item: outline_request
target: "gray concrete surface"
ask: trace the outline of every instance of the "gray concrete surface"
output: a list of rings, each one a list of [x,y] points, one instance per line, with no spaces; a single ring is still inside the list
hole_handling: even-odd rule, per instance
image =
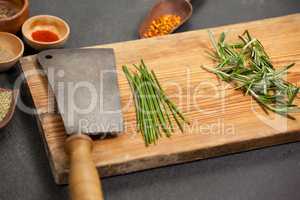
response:
[[[110,200],[174,200],[178,199],[197,200],[263,200],[267,199],[278,200],[293,200],[300,199],[300,143],[294,143],[279,146],[195,162],[162,168],[121,176],[114,177],[103,180],[103,186],[106,198]],[[12,121],[8,127],[0,131],[0,200],[57,200],[68,199],[67,187],[55,185],[51,173],[47,159],[34,117],[17,110]],[[67,47],[78,47],[137,39],[137,26],[155,1],[153,0],[30,0],[31,15],[44,14],[50,14],[63,17],[70,23],[72,31]],[[178,31],[184,31],[252,20],[283,15],[300,12],[300,0],[193,0],[195,11],[192,19]],[[11,87],[14,81],[15,71],[11,69],[10,73],[0,74],[0,86]],[[23,95],[23,99],[30,103],[29,95]],[[32,53],[29,49],[26,53]]]

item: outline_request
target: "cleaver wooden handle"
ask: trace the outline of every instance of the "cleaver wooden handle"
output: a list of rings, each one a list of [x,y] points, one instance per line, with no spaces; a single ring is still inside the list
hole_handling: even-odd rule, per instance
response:
[[[92,154],[93,142],[89,136],[85,135],[81,135],[73,135],[69,137],[66,141],[66,151],[69,156],[70,161],[69,185],[71,200],[103,200],[102,188],[101,187],[100,178],[97,170],[92,158]]]

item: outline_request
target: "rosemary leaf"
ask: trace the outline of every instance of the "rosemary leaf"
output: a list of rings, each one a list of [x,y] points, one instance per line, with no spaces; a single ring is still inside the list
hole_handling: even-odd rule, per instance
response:
[[[300,89],[294,85],[282,79],[282,76],[286,74],[290,68],[294,66],[294,63],[288,65],[280,70],[276,70],[272,63],[261,42],[257,39],[251,36],[247,29],[243,34],[238,37],[239,41],[231,44],[226,42],[226,37],[225,33],[222,33],[218,41],[213,37],[213,33],[209,31],[209,36],[214,49],[209,55],[218,65],[214,68],[201,67],[215,74],[222,80],[231,83],[236,86],[236,89],[240,89],[247,95],[251,95],[260,105],[264,111],[269,110],[293,119],[294,118],[288,114],[292,112],[298,112],[300,108],[293,103]]]

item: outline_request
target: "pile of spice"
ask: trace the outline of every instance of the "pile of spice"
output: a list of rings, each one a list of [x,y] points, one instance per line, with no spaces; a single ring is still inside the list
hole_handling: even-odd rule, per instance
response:
[[[10,91],[0,91],[0,121],[1,121],[5,118],[9,111],[11,105],[12,99],[12,92]]]
[[[222,33],[218,41],[217,42],[210,31],[209,34],[214,50],[209,54],[212,59],[217,62],[217,66],[214,68],[203,67],[211,72],[215,73],[218,77],[224,81],[229,82],[236,86],[236,88],[242,90],[246,95],[249,94],[258,102],[266,113],[268,110],[290,118],[294,119],[289,113],[299,111],[299,107],[293,103],[299,92],[299,88],[283,79],[283,76],[286,75],[289,69],[295,65],[293,63],[276,70],[272,63],[261,42],[257,39],[251,36],[247,29],[242,35],[238,37],[239,40],[235,43],[229,43],[225,41],[225,33]]]
[[[147,67],[142,60],[140,66],[134,65],[136,72],[129,70],[127,66],[123,66],[123,70],[126,76],[132,91],[134,98],[136,112],[137,128],[142,133],[146,146],[150,144],[155,144],[160,137],[162,137],[161,131],[166,135],[164,136],[170,137],[172,132],[174,132],[175,128],[172,122],[172,117],[176,124],[183,133],[183,124],[185,123],[189,124],[188,120],[184,116],[174,103],[169,99],[165,92],[162,88],[153,70],[149,71]]]
[[[12,59],[13,58],[13,54],[10,52],[0,47],[0,62],[4,62]]]
[[[57,34],[48,30],[38,30],[34,32],[33,32],[31,36],[32,36],[33,40],[40,42],[54,42],[59,40],[59,38]]]
[[[0,1],[0,19],[8,18],[9,17],[13,16],[21,9],[19,5],[14,1]]]
[[[181,17],[176,15],[164,15],[160,17],[159,18],[152,21],[147,31],[143,34],[145,38],[169,34],[175,27],[179,25],[181,21]]]

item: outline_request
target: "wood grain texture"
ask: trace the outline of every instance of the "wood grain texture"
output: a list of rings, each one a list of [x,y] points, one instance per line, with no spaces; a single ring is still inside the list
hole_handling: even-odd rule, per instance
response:
[[[201,65],[212,66],[213,62],[205,55],[205,50],[211,47],[206,29],[153,38],[98,46],[94,48],[110,47],[115,49],[117,68],[121,70],[121,65],[137,63],[142,59],[156,72],[163,87],[192,123],[190,127],[185,127],[184,135],[178,131],[170,138],[162,138],[157,145],[146,148],[142,138],[135,128],[135,113],[130,90],[125,77],[120,71],[118,76],[125,126],[124,134],[116,138],[101,140],[94,140],[93,158],[103,177],[127,173],[156,167],[185,162],[216,156],[300,140],[300,113],[295,113],[296,120],[289,120],[274,114],[266,115],[254,101],[248,96],[244,96],[238,91],[233,90],[230,86],[219,81],[215,76],[201,69]],[[35,56],[22,58],[21,63],[32,98],[37,111],[37,116],[47,153],[56,182],[60,184],[67,182],[68,166],[68,160],[64,151],[64,145],[66,137],[63,124],[60,115],[54,113],[55,103],[52,92],[48,90],[48,85],[46,77],[40,74],[33,74],[40,69]],[[281,66],[293,62],[297,63],[287,76],[288,80],[297,84],[300,77],[300,13],[282,17],[220,27],[210,29],[217,35],[224,31],[229,31],[230,35],[229,40],[248,29],[253,35],[261,40],[276,66]]]
[[[70,162],[69,179],[69,185],[70,195],[72,200],[103,200],[102,185],[101,187],[100,178],[98,174],[97,169],[93,161],[92,152],[93,147],[93,143],[92,139],[88,136],[83,134],[74,134],[66,139],[66,153],[68,154]]]

